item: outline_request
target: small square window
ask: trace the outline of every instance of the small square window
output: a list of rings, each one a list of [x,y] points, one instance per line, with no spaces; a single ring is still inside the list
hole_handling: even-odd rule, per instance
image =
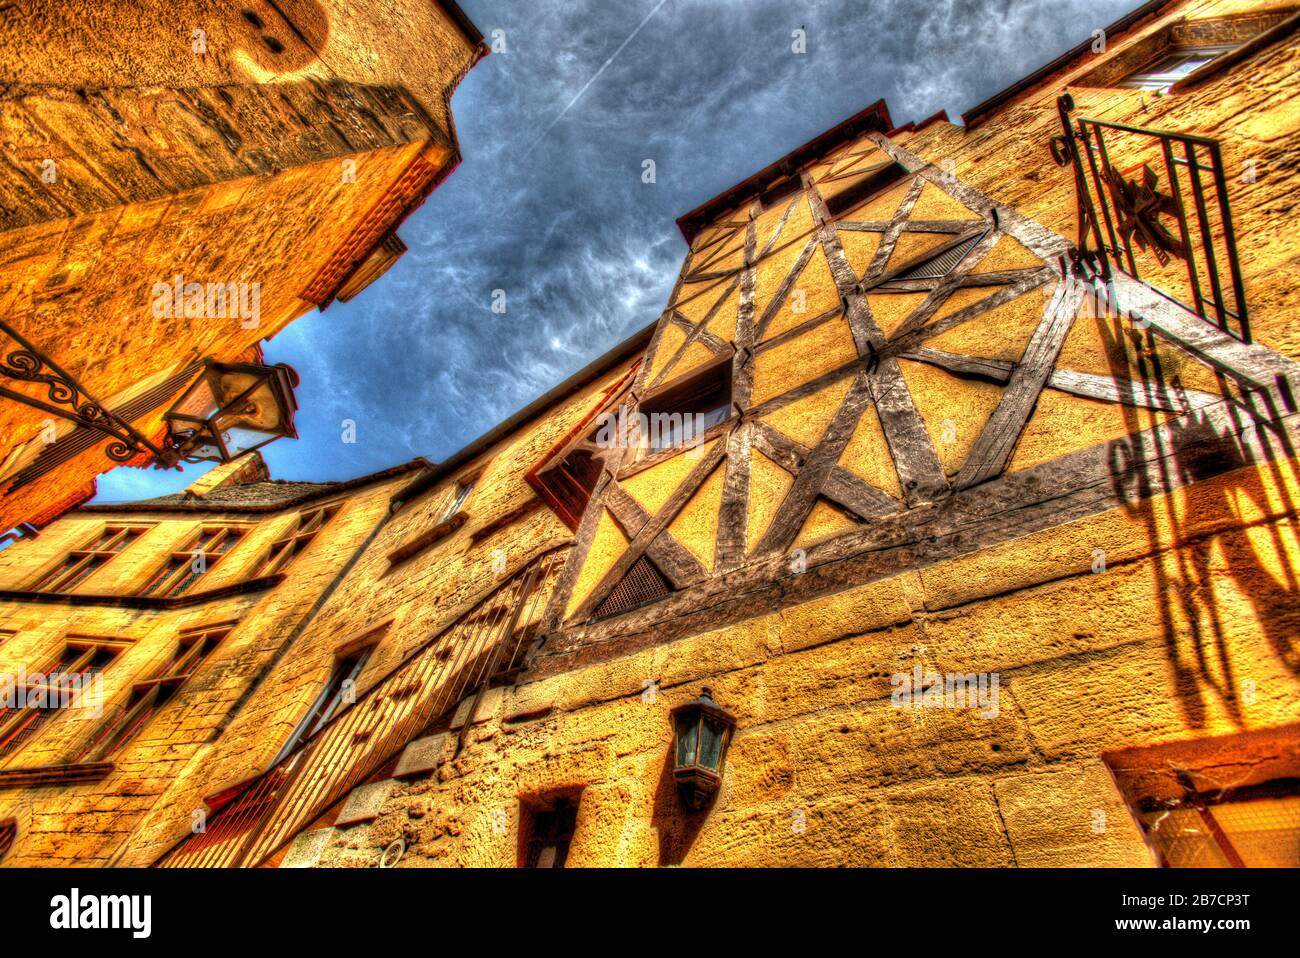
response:
[[[1168,90],[1172,85],[1223,54],[1235,48],[1233,44],[1198,46],[1183,46],[1167,49],[1154,61],[1124,77],[1117,85],[1123,88],[1153,90]]]
[[[459,480],[455,486],[452,497],[446,509],[440,517],[439,522],[445,522],[460,512],[478,480],[478,475]]]
[[[648,394],[640,403],[638,423],[643,432],[640,438],[642,448],[652,453],[695,445],[709,429],[728,420],[732,414],[732,356],[728,354],[720,357],[701,370],[661,387]]]
[[[580,795],[574,794],[535,799],[522,799],[520,806],[520,868],[565,868],[576,826]]]

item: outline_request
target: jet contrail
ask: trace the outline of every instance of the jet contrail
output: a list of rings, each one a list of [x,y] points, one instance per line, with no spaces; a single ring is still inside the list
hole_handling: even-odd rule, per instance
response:
[[[655,6],[620,45],[553,120],[542,133],[526,151],[525,156],[529,155],[536,146],[548,135],[550,131],[567,113],[604,71],[621,53],[640,31],[668,0],[660,0]]]

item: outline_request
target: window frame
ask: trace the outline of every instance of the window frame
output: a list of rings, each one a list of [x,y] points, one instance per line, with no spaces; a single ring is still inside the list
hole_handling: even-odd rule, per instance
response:
[[[244,541],[251,529],[247,524],[229,524],[220,526],[205,525],[189,539],[186,548],[172,552],[136,595],[162,598],[180,596],[187,592]],[[205,566],[200,573],[193,570],[194,559],[201,555]],[[227,546],[219,551],[209,551],[219,546]]]
[[[298,723],[271,763],[273,767],[290,755],[304,742],[310,739],[334,717],[343,701],[342,697],[346,682],[352,680],[355,688],[360,676],[364,671],[378,641],[386,631],[385,626],[374,641],[344,654],[336,654],[329,676]]]
[[[150,527],[132,524],[108,524],[80,548],[71,550],[56,566],[43,572],[32,584],[29,591],[62,594],[78,586],[141,538]]]
[[[1114,86],[1125,89],[1166,92],[1178,82],[1222,56],[1238,48],[1240,43],[1201,44],[1181,43],[1164,47],[1142,67],[1130,71],[1118,80]],[[1170,61],[1175,57],[1181,57],[1180,66],[1191,60],[1198,60],[1193,67],[1182,72],[1156,71],[1155,67]]]
[[[608,449],[601,449],[596,438],[611,416],[617,422],[620,411],[630,412],[631,388],[635,377],[641,366],[641,360],[636,360],[626,371],[619,380],[607,389],[587,415],[551,448],[525,475],[525,480],[567,528],[576,531],[607,466],[604,456]],[[620,434],[617,442],[622,443],[624,437]]]
[[[436,524],[445,523],[464,510],[466,503],[476,487],[482,475],[481,471],[461,476],[455,481],[449,503],[440,516]]]
[[[692,433],[689,441],[656,446],[652,444],[652,436],[638,434],[634,446],[637,460],[663,456],[699,446],[710,433],[737,418],[733,369],[734,349],[729,349],[709,362],[647,392],[637,404],[638,433],[642,415],[649,422],[652,415],[703,415],[711,418],[698,433]],[[717,402],[698,411],[695,407],[717,392]]]
[[[582,789],[545,796],[520,798],[519,848],[517,868],[565,868],[567,861],[578,830],[578,819],[581,809]],[[547,849],[554,849],[554,857],[546,864],[542,864],[542,858]]]
[[[1204,839],[1231,868],[1252,867],[1244,860],[1240,846],[1243,833],[1231,824],[1225,824],[1216,813],[1216,809],[1233,806],[1242,806],[1261,799],[1283,799],[1300,801],[1300,779],[1283,778],[1237,788],[1198,790],[1189,778],[1185,778],[1185,790],[1180,798],[1147,804],[1134,810],[1145,840],[1162,867],[1206,867],[1204,863],[1180,863],[1172,860],[1173,846],[1170,842],[1188,837],[1188,833],[1175,832],[1171,837],[1158,834],[1160,825],[1172,812],[1191,812],[1204,826]]]
[[[299,512],[292,529],[271,544],[265,555],[258,565],[255,577],[259,578],[286,572],[309,547],[319,533],[335,516],[342,507],[342,502],[332,502],[310,510]]]
[[[76,754],[72,763],[109,761],[136,738],[139,733],[176,695],[179,691],[218,649],[238,623],[222,623],[185,630],[180,633],[175,654],[165,662],[148,678],[133,684],[127,702],[121,712],[100,726]]]
[[[45,688],[48,697],[58,698],[66,689],[65,683],[50,685],[49,676],[84,676],[95,668],[101,676],[132,644],[131,640],[77,635],[64,636],[62,649],[49,664],[40,669],[27,670],[29,675],[34,673],[42,676],[43,682],[28,681],[24,686],[25,695],[38,688]],[[60,712],[61,705],[36,706],[25,701],[23,705],[12,708],[0,708],[0,763],[4,763],[21,752],[47,728]]]

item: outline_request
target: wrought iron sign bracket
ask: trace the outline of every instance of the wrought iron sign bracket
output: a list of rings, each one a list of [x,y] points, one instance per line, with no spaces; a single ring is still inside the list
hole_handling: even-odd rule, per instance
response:
[[[1049,147],[1053,160],[1058,166],[1071,168],[1074,179],[1076,203],[1077,236],[1075,246],[1068,254],[1068,266],[1071,274],[1085,281],[1109,282],[1111,274],[1099,223],[1085,176],[1079,143],[1085,140],[1082,133],[1074,131],[1070,116],[1075,104],[1068,93],[1058,97],[1057,106],[1063,132],[1050,139]]]
[[[1069,93],[1056,101],[1062,130],[1048,144],[1055,164],[1073,170],[1079,235],[1069,263],[1072,273],[1082,279],[1110,283],[1114,271],[1122,272],[1242,342],[1251,343],[1247,308],[1219,142],[1207,137],[1145,129],[1083,117],[1071,117],[1075,104]],[[1160,271],[1175,259],[1186,266],[1186,303],[1142,276],[1141,260]],[[1132,163],[1127,176],[1116,163]],[[1162,282],[1171,281],[1168,273],[1160,273]]]

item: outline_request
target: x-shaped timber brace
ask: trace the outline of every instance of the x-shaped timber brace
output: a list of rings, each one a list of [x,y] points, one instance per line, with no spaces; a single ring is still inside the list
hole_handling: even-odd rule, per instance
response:
[[[818,184],[805,174],[770,238],[756,235],[756,207],[700,234],[625,402],[633,412],[640,397],[673,376],[673,366],[696,344],[732,362],[733,415],[703,436],[714,442],[658,510],[650,515],[621,485],[626,479],[682,450],[628,462],[634,434],[608,455],[547,614],[548,654],[564,653],[587,643],[654,627],[661,642],[709,623],[742,619],[763,610],[757,593],[790,574],[787,553],[820,498],[861,521],[861,528],[809,547],[802,587],[808,597],[961,554],[1206,478],[1177,468],[1151,469],[1132,490],[1115,477],[1116,443],[1102,443],[1005,476],[1003,472],[1044,388],[1101,401],[1181,414],[1174,420],[1127,436],[1120,458],[1163,465],[1209,433],[1235,441],[1234,464],[1295,453],[1297,364],[1267,347],[1241,342],[1119,271],[1105,281],[1072,268],[1077,252],[1067,240],[923,160],[877,132],[867,136],[884,158],[866,173],[894,164],[916,179],[889,220],[833,220],[820,190],[848,175],[836,172],[872,150],[842,158]],[[1175,346],[1218,375],[1224,394],[1056,368],[1057,359],[1083,302],[1090,296],[1109,315],[1126,316],[1142,334]],[[902,358],[1006,387],[959,470],[948,478],[899,367]],[[760,403],[752,403],[756,356],[839,317],[846,319],[857,354],[854,360]],[[930,347],[926,342],[1044,286],[1042,315],[1018,362],[963,355]],[[716,468],[726,469],[712,569],[707,569],[667,529]],[[903,497],[901,502],[838,465],[840,455],[867,409],[875,408]],[[840,305],[767,339],[763,338],[818,247],[825,256],[840,297]],[[817,445],[807,448],[762,421],[763,416],[846,378],[850,385]],[[752,549],[746,547],[751,455],[757,449],[794,477],[775,517]],[[663,600],[607,621],[589,621],[604,598],[643,555],[655,564],[676,591]],[[807,197],[814,223],[785,279],[759,313],[756,307],[756,265],[789,245],[781,231],[803,197]],[[564,615],[602,515],[607,510],[629,541],[625,550],[571,614]],[[887,337],[873,315],[866,295],[886,283],[891,291],[922,293],[925,298]],[[910,216],[926,184],[933,184],[980,218],[914,221]],[[1016,240],[1044,264],[1028,268],[973,272],[1004,234]],[[878,232],[880,244],[861,276],[856,275],[841,244],[841,231]],[[902,278],[917,264],[974,241],[956,266],[940,278]],[[895,245],[908,232],[950,234],[951,239],[902,262],[893,262]],[[734,348],[707,328],[738,292]],[[989,285],[998,292],[931,320],[954,292]],[[715,298],[697,322],[682,314],[680,307],[698,297]],[[669,326],[685,334],[667,362],[657,361]],[[1179,428],[1193,414],[1199,430]],[[684,295],[687,283],[705,289]]]

